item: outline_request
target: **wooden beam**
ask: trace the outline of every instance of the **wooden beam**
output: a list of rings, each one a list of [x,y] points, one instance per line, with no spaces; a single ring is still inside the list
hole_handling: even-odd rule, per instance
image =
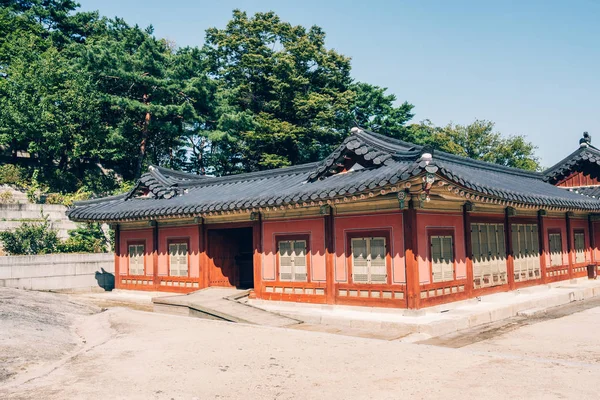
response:
[[[471,239],[471,217],[470,212],[472,209],[472,204],[467,203],[463,205],[463,224],[466,261],[467,283],[465,290],[468,298],[472,297],[474,287],[473,280],[472,244]]]
[[[115,274],[115,288],[119,288],[120,286],[120,248],[121,248],[120,243],[120,225],[116,223],[115,228],[114,237],[114,252]]]
[[[335,224],[333,211],[333,207],[328,207],[328,212],[324,216],[324,228],[326,251],[326,257],[325,261],[326,265],[326,298],[327,304],[335,304],[336,295],[335,290]]]
[[[588,216],[588,237],[589,243],[590,259],[591,263],[595,265],[596,264],[595,255],[595,241],[594,224],[592,220],[592,216],[590,213]]]
[[[565,213],[566,225],[567,253],[568,251],[568,267],[569,265],[568,274],[570,279],[574,278],[573,277],[573,265],[574,261],[573,256],[572,240],[571,221],[570,212]]]
[[[200,226],[201,230],[200,243],[201,243],[200,252],[200,272],[201,280],[200,287],[205,288],[209,286],[209,263],[207,251],[208,251],[208,238],[206,224],[203,222]]]
[[[158,260],[159,242],[159,238],[158,223],[154,220],[153,229],[153,251],[152,255],[153,259],[153,284],[155,289],[159,289],[160,284],[158,276]],[[168,248],[167,251],[168,253]]]
[[[545,283],[547,282],[547,275],[546,271],[547,267],[546,262],[546,252],[547,250],[545,244],[546,231],[545,228],[545,219],[544,217],[545,213],[541,212],[541,209],[538,213],[538,236],[540,259],[540,271],[542,282]]]
[[[507,260],[507,272],[508,278],[509,290],[515,290],[514,267],[514,258],[512,240],[512,234],[510,218],[509,215],[512,213],[507,206],[505,210],[505,218],[504,222],[505,226],[505,237]]]
[[[417,212],[415,208],[412,198],[408,203],[408,207],[403,210],[403,216],[405,251],[406,277],[406,288],[407,308],[416,309],[420,309],[420,286],[418,264],[417,256],[418,252]]]
[[[262,289],[262,263],[263,249],[262,214],[259,212],[257,218],[253,222],[253,244],[254,252],[253,256],[254,290],[254,295],[259,298],[261,297]]]

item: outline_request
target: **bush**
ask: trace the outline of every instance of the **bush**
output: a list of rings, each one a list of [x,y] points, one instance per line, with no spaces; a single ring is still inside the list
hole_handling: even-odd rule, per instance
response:
[[[108,243],[100,224],[95,223],[91,224],[80,225],[77,229],[69,231],[69,238],[59,244],[57,250],[64,253],[97,253],[106,252]]]
[[[65,200],[65,196],[59,193],[48,193],[45,199],[45,204],[64,204]]]
[[[21,185],[26,174],[24,169],[16,165],[10,164],[0,165],[0,184],[17,185]]]
[[[8,191],[4,191],[0,192],[0,204],[10,204],[15,202],[12,192],[7,190]]]
[[[11,255],[29,255],[46,254],[56,252],[60,241],[55,230],[51,228],[46,215],[43,222],[37,223],[24,223],[13,231],[0,232],[0,240],[3,243],[4,251]]]

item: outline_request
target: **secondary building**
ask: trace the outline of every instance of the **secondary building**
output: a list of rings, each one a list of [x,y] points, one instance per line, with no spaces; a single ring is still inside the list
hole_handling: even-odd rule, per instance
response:
[[[189,292],[212,286],[228,286],[253,289],[252,297],[269,300],[407,308],[420,308],[453,301],[588,275],[588,267],[600,260],[596,238],[600,238],[600,201],[592,196],[599,194],[600,152],[585,137],[576,152],[543,173],[525,171],[459,157],[355,128],[339,147],[320,162],[279,169],[221,177],[205,177],[152,166],[128,194],[77,203],[68,213],[73,221],[110,223],[115,231],[115,280],[117,288]]]

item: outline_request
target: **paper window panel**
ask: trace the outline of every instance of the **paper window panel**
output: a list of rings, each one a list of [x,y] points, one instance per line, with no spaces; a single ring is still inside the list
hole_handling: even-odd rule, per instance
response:
[[[575,258],[575,263],[583,263],[586,261],[585,256],[585,237],[583,232],[576,232],[574,235]]]
[[[369,250],[370,257],[370,281],[373,283],[383,283],[387,282],[386,250],[385,238],[371,238],[370,243],[370,252]]]
[[[293,244],[294,253],[293,254],[293,281],[307,281],[307,273],[306,250],[306,241],[294,241]]]
[[[561,234],[557,233],[550,233],[549,235],[550,259],[552,267],[556,266],[560,266],[563,264],[562,259],[562,241]]]
[[[144,245],[129,245],[129,275],[144,275]]]
[[[280,281],[288,281],[292,280],[293,276],[293,272],[292,255],[293,252],[292,247],[292,241],[279,241],[279,265]]]
[[[367,238],[357,238],[351,240],[352,248],[352,255],[353,263],[352,267],[353,277],[354,282],[363,283],[368,283],[369,279],[367,245]]]
[[[430,236],[431,246],[431,259],[432,279],[433,283],[448,281],[454,280],[453,242],[451,236]]]

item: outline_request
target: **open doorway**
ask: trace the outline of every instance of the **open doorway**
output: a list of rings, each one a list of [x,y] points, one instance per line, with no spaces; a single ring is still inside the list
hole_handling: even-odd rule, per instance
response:
[[[253,288],[254,284],[253,271],[253,231],[251,227],[245,228],[209,229],[207,235],[207,253],[209,261],[209,286],[234,287],[245,289]]]

